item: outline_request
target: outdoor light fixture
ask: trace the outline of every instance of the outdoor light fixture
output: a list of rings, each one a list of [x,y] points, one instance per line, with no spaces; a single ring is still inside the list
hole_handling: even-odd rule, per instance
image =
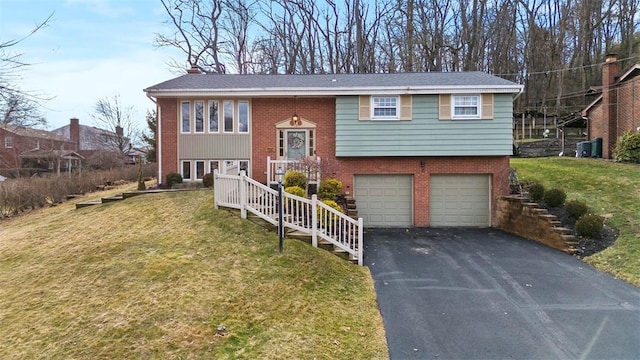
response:
[[[279,216],[278,225],[279,247],[279,253],[282,253],[283,249],[283,239],[284,235],[283,228],[283,201],[282,184],[285,171],[282,167],[278,167],[276,171],[276,179],[278,183],[278,212]]]
[[[294,114],[291,118],[290,123],[291,126],[298,126],[302,125],[302,123],[299,116],[295,113]]]

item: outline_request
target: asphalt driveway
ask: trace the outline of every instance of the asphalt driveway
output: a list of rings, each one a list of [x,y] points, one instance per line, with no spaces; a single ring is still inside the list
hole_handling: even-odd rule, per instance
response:
[[[386,331],[391,359],[640,359],[640,289],[600,272],[571,256],[536,243],[493,229],[430,229],[368,229],[365,235],[365,263],[371,270]]]

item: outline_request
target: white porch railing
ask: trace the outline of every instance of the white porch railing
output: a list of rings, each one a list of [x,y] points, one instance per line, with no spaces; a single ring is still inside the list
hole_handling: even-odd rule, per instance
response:
[[[319,201],[315,195],[308,199],[283,192],[283,227],[292,229],[311,236],[313,246],[318,247],[318,239],[323,239],[349,254],[359,265],[363,265],[363,222],[362,218],[355,220]],[[214,194],[216,210],[219,206],[240,209],[242,219],[247,217],[247,211],[274,225],[278,225],[278,192],[246,176],[244,172],[239,175],[218,174],[217,169],[214,173]]]
[[[303,173],[307,174],[307,170],[306,170],[301,162],[296,160],[280,160],[272,159],[269,155],[267,158],[267,185],[269,186],[277,184],[276,175],[276,169],[280,167],[287,171],[291,170],[303,172]],[[320,171],[319,172],[321,158],[317,156],[315,160],[317,163],[317,170],[312,172],[308,176],[308,184],[319,184],[321,180]]]

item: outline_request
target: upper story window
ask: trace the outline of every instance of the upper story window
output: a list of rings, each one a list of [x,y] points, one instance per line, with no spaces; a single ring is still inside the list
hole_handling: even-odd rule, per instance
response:
[[[13,138],[10,136],[6,136],[4,140],[4,144],[5,148],[13,148]]]
[[[234,100],[204,99],[202,100],[185,100],[180,102],[179,119],[181,134],[227,133],[248,134],[250,129],[250,100]]]
[[[481,119],[481,106],[480,95],[452,95],[452,119]]]
[[[238,101],[238,133],[249,133],[249,105],[248,101]]]
[[[372,115],[371,120],[399,120],[399,109],[398,107],[399,101],[398,97],[384,97],[372,96],[371,99]]]
[[[198,133],[203,133],[204,131],[204,101],[196,101],[194,102],[195,124],[195,132]]]
[[[224,128],[224,132],[226,133],[230,133],[234,132],[234,101],[232,100],[224,100],[223,104]]]
[[[209,103],[208,107],[209,113],[208,111],[209,119],[209,127],[208,131],[211,133],[215,133],[219,132],[219,104],[217,100],[210,100]]]
[[[188,101],[183,101],[181,104],[181,131],[182,133],[186,133],[190,132],[190,102]]]

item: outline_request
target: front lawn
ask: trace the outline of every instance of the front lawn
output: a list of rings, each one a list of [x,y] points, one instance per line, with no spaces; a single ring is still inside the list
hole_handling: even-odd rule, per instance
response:
[[[382,320],[377,307],[372,279],[367,268],[351,264],[327,252],[295,240],[285,240],[284,255],[278,255],[277,235],[225,210],[214,210],[212,190],[142,195],[122,201],[76,210],[70,202],[0,222],[0,359],[70,359],[178,358],[193,359],[387,359],[388,355]]]
[[[620,230],[620,236],[612,247],[585,259],[586,262],[640,287],[640,167],[636,165],[622,164],[593,159],[562,157],[555,158],[511,159],[511,166],[516,169],[521,180],[530,180],[540,182],[547,188],[556,187],[564,189],[567,194],[567,199],[575,199],[585,201],[595,213],[608,217],[607,224]]]

